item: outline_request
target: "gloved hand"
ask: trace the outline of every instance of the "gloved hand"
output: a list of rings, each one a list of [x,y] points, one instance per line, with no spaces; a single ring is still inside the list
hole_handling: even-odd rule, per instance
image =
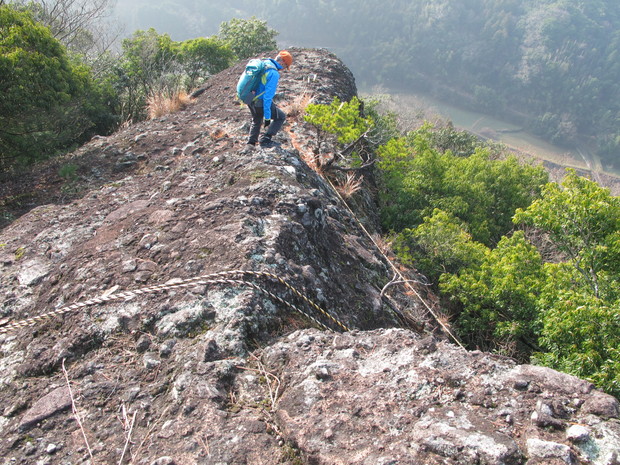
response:
[[[271,119],[265,119],[264,122],[264,127],[267,128],[271,123]]]

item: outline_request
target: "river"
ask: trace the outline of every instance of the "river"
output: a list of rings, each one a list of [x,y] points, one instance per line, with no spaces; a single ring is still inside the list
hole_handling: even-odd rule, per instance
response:
[[[564,171],[559,167],[569,167],[590,172],[590,177],[600,185],[609,188],[613,195],[620,196],[620,174],[603,170],[600,161],[584,146],[571,150],[551,144],[523,130],[519,127],[491,116],[459,108],[423,94],[404,93],[381,89],[370,92],[359,92],[363,98],[380,98],[382,108],[396,113],[406,123],[409,118],[412,128],[422,119],[434,122],[450,120],[456,128],[468,131],[488,139],[503,143],[507,147],[533,159],[550,162],[559,166],[551,176],[554,181],[561,181]]]
[[[425,95],[417,94],[406,94],[395,92],[387,92],[389,99],[388,107],[393,111],[401,115],[416,117],[424,114],[424,118],[432,121],[436,120],[445,119],[451,120],[455,127],[504,144],[508,147],[535,158],[549,161],[559,165],[594,171],[601,170],[584,149],[577,149],[571,150],[551,144],[523,130],[519,127],[491,116],[459,108]]]

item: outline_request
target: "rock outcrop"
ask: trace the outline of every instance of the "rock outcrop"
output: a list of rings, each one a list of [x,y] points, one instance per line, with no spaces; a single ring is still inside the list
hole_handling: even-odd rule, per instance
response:
[[[326,103],[336,96],[346,101],[357,92],[352,74],[335,56],[323,50],[292,49],[296,66],[282,76],[280,100],[292,116],[280,137],[283,147],[242,154],[249,114],[234,102],[234,85],[243,63],[212,78],[185,111],[135,125],[106,138],[98,138],[61,161],[77,166],[78,179],[59,188],[57,180],[44,182],[50,200],[73,200],[39,205],[0,232],[0,340],[0,463],[5,464],[324,464],[620,464],[619,402],[582,380],[541,367],[519,365],[509,359],[463,349],[447,340],[427,317],[433,301],[421,287],[412,296],[391,286],[389,303],[383,290],[394,272],[368,232],[376,228],[371,200],[355,193],[356,213],[348,208],[330,183],[309,168],[303,157],[312,150],[313,133],[295,114],[295,101],[304,95]],[[32,326],[15,327],[30,317]]]

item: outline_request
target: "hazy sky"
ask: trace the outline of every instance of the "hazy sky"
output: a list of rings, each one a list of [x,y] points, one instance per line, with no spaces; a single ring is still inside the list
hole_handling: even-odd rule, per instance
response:
[[[229,2],[223,2],[219,0],[204,0],[200,2],[193,0],[177,0],[173,2],[162,0],[116,0],[116,5],[113,12],[123,24],[127,37],[139,29],[145,30],[152,27],[160,33],[168,33],[173,40],[179,41],[217,34],[220,24],[235,17],[245,17],[250,16],[230,7]],[[196,3],[200,3],[200,8],[195,7]],[[169,7],[171,3],[175,8]]]

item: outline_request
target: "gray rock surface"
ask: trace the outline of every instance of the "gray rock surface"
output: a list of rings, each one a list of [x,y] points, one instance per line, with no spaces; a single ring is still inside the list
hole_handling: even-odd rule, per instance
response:
[[[51,174],[39,180],[48,203],[33,207],[0,232],[0,464],[310,464],[518,464],[561,463],[617,465],[620,446],[618,402],[593,388],[588,382],[550,370],[479,352],[468,352],[450,343],[428,312],[434,300],[421,285],[413,296],[393,285],[384,296],[381,291],[394,273],[356,218],[372,233],[377,226],[373,198],[364,190],[347,199],[355,213],[348,209],[330,183],[310,169],[315,132],[294,113],[295,99],[303,94],[325,103],[337,96],[345,101],[356,93],[353,76],[337,58],[326,51],[293,49],[296,66],[282,77],[280,102],[291,116],[280,137],[283,147],[243,154],[249,113],[233,101],[234,86],[243,62],[213,78],[185,111],[132,126],[109,137],[98,137],[61,161],[78,166],[70,197]],[[10,324],[45,314],[31,326],[14,328]]]
[[[281,374],[281,383],[286,386],[278,403],[276,418],[281,429],[307,456],[308,463],[331,464],[420,463],[491,464],[551,463],[544,460],[560,460],[564,463],[613,463],[613,449],[620,447],[620,424],[592,414],[582,406],[601,395],[581,380],[545,368],[516,365],[512,360],[481,353],[469,353],[451,344],[424,339],[406,330],[387,329],[332,335],[308,330],[295,333],[264,350],[262,359],[269,370]],[[563,424],[552,429],[531,419],[533,413],[550,404],[563,407],[547,410],[546,414]],[[566,429],[571,425],[585,425],[594,432],[580,441],[567,441]]]

